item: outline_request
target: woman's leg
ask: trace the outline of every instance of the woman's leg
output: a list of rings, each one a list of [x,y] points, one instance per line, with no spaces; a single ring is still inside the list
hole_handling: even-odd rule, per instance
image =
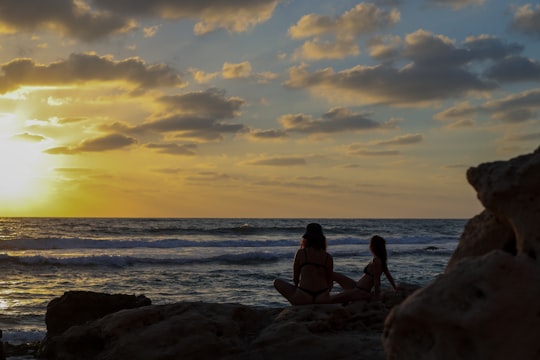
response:
[[[292,303],[291,300],[296,291],[296,287],[285,280],[280,278],[274,280],[274,286],[279,293],[283,296],[290,302]]]
[[[368,300],[370,297],[370,293],[366,290],[356,288],[352,289],[345,290],[337,294],[331,296],[331,303],[338,303],[345,304],[354,301]]]
[[[333,276],[333,281],[337,283],[345,290],[354,289],[356,285],[356,282],[352,279],[343,274],[334,271]]]

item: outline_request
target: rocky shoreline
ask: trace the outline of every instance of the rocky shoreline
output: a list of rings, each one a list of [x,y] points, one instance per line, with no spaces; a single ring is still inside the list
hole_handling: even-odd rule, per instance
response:
[[[380,302],[359,302],[348,304],[291,306],[280,308],[270,308],[247,306],[239,304],[221,304],[198,302],[185,302],[163,305],[151,305],[148,298],[123,295],[113,295],[90,292],[70,291],[50,302],[47,311],[46,321],[48,330],[46,338],[40,343],[13,345],[6,344],[6,356],[29,356],[46,359],[195,359],[295,359],[306,356],[315,359],[354,359],[379,360],[386,359],[381,340],[385,319],[393,307],[400,303],[419,287],[404,285],[397,291],[385,289]],[[94,309],[110,309],[110,314],[95,313]],[[126,308],[117,312],[118,306]]]

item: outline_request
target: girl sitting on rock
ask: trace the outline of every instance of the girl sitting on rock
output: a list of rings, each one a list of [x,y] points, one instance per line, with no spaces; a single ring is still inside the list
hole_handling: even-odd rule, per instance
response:
[[[351,301],[364,300],[370,299],[371,295],[371,291],[374,287],[374,300],[380,300],[380,289],[381,275],[384,274],[395,291],[396,287],[394,280],[387,267],[387,255],[385,239],[380,236],[376,235],[371,238],[369,248],[373,255],[372,259],[364,268],[362,277],[356,282],[352,279],[340,273],[334,273],[333,278],[344,290],[341,292],[331,296],[331,303],[347,303]]]
[[[320,224],[316,223],[308,224],[300,246],[295,255],[293,267],[293,279],[294,285],[283,279],[275,279],[274,286],[278,292],[284,296],[292,305],[297,305],[321,303],[330,303],[330,293],[333,283],[333,259],[331,255],[327,253],[327,242]]]

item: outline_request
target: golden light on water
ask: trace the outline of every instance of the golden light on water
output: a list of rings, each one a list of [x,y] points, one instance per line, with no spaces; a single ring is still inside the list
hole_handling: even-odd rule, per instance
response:
[[[1,298],[0,299],[0,311],[2,310],[6,310],[9,306],[6,300]]]

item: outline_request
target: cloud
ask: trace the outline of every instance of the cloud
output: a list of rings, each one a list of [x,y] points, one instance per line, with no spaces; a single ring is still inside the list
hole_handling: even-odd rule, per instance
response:
[[[252,69],[250,62],[246,61],[244,62],[235,64],[226,62],[223,64],[222,71],[222,76],[226,79],[245,78],[250,77]]]
[[[196,144],[186,144],[180,145],[173,143],[169,143],[167,144],[148,144],[144,146],[148,148],[155,150],[159,153],[165,154],[176,155],[187,155],[191,156],[196,154],[194,150],[198,149]]]
[[[46,150],[45,152],[49,154],[59,154],[68,155],[86,152],[101,152],[120,149],[137,143],[137,139],[120,134],[109,134],[104,136],[91,139],[85,140],[76,146],[70,147],[57,147]]]
[[[145,38],[149,38],[154,37],[157,33],[160,27],[161,26],[148,26],[150,27],[145,27],[143,30],[144,36]]]
[[[538,61],[520,56],[510,56],[498,62],[486,71],[485,75],[489,78],[502,82],[509,82],[507,83],[525,81],[540,81],[540,61]]]
[[[283,140],[287,138],[288,138],[287,131],[269,129],[271,130],[252,130],[248,132],[245,136],[250,139],[257,140]]]
[[[479,114],[486,113],[496,120],[506,123],[517,123],[535,119],[537,116],[537,112],[540,107],[540,89],[532,89],[519,93],[510,95],[502,99],[488,101],[481,105],[477,106],[473,106],[467,103],[459,104],[436,114],[435,118],[439,120],[467,120]]]
[[[122,15],[90,8],[85,2],[74,0],[32,0],[20,1],[0,0],[0,31],[5,33],[22,31],[30,33],[43,29],[51,30],[65,36],[75,37],[84,41],[93,41],[111,34],[126,32],[134,28],[134,23]]]
[[[286,156],[282,157],[272,157],[261,159],[250,161],[246,164],[251,165],[274,166],[291,166],[306,165],[306,161],[303,157],[291,156]]]
[[[289,114],[281,116],[278,120],[279,122],[287,132],[296,132],[312,134],[324,134],[353,131],[369,130],[394,127],[395,123],[391,121],[382,124],[370,119],[367,114],[359,113],[354,113],[345,108],[333,108],[319,119],[313,119],[312,115],[300,114]]]
[[[314,60],[327,59],[340,59],[347,56],[360,55],[360,48],[355,42],[350,40],[324,41],[316,37],[314,40],[305,42],[301,47],[295,50],[293,58],[298,59]]]
[[[12,136],[11,139],[16,140],[31,142],[40,142],[46,140],[46,138],[40,135],[32,134],[25,132],[26,133],[17,134]]]
[[[360,54],[360,50],[358,46],[354,41],[356,37],[395,25],[400,20],[400,13],[396,8],[389,11],[381,9],[371,3],[359,3],[352,9],[337,17],[332,17],[323,15],[309,14],[304,16],[294,25],[289,28],[289,36],[294,39],[301,39],[313,37],[313,39],[305,42],[301,47],[295,50],[293,58],[300,59],[318,60],[323,59],[337,59]],[[333,40],[325,40],[320,37],[331,36]]]
[[[135,133],[140,132],[155,132],[163,134],[168,133],[174,133],[175,138],[188,139],[193,139],[203,141],[208,141],[223,140],[223,134],[229,133],[234,134],[240,132],[246,131],[246,127],[241,124],[230,124],[222,122],[214,118],[208,118],[185,115],[178,115],[164,118],[138,126],[132,129]]]
[[[95,81],[106,82],[123,81],[136,85],[140,89],[148,89],[162,87],[184,86],[184,84],[179,73],[168,66],[163,64],[149,65],[137,58],[132,58],[116,61],[106,56],[99,56],[92,54],[71,54],[68,59],[62,60],[46,65],[36,64],[32,59],[17,59],[2,65],[1,68],[3,73],[0,77],[0,93],[12,91],[23,86],[57,86],[89,83]]]
[[[196,82],[200,84],[205,84],[209,82],[215,78],[219,76],[220,72],[216,72],[208,73],[201,70],[196,70],[198,69],[191,68],[189,71],[192,75]]]
[[[352,155],[371,156],[381,157],[392,156],[396,156],[401,154],[402,153],[396,150],[380,150],[362,149],[359,149],[350,151],[351,156]]]
[[[464,43],[464,47],[470,54],[471,60],[482,60],[486,59],[499,60],[511,55],[515,55],[521,53],[524,49],[523,45],[516,43],[506,43],[494,36],[486,35],[481,35],[479,36],[471,36],[466,39]]]
[[[225,79],[253,79],[259,83],[267,83],[279,77],[277,74],[270,72],[252,73],[252,67],[250,62],[246,61],[241,63],[231,63],[225,62],[222,67],[222,77]]]
[[[93,3],[101,9],[117,14],[123,14],[145,18],[154,17],[176,20],[188,18],[200,20],[194,25],[194,34],[203,35],[212,31],[222,28],[232,32],[243,32],[270,19],[280,0],[232,0],[228,1],[216,0],[187,0],[183,1],[171,0],[139,1],[125,0],[94,0]]]
[[[532,89],[516,94],[510,95],[502,99],[489,101],[482,105],[480,109],[489,113],[495,119],[508,123],[515,123],[530,120],[536,117],[536,112],[540,107],[540,89]]]
[[[450,7],[457,10],[468,6],[477,6],[485,4],[485,0],[425,0],[429,3],[432,3],[438,5],[448,7]]]
[[[371,3],[360,3],[350,10],[338,17],[334,17],[312,14],[305,15],[296,24],[289,28],[289,35],[294,39],[299,39],[328,34],[332,34],[339,38],[351,38],[360,35],[370,33],[376,30],[384,29],[397,23],[400,19],[400,13],[396,8],[389,11],[384,10],[377,7]]]
[[[166,105],[168,111],[183,114],[190,114],[200,116],[209,116],[221,119],[226,118],[232,118],[240,114],[240,107],[245,104],[245,101],[237,97],[225,98],[225,91],[212,88],[205,91],[191,92],[182,95],[162,96],[156,100]]]
[[[395,60],[398,56],[400,52],[403,45],[402,39],[398,36],[377,36],[369,39],[367,46],[369,51],[369,55],[373,58],[386,62]]]
[[[469,40],[467,47],[459,48],[449,38],[420,30],[406,36],[402,52],[398,55],[412,62],[398,69],[388,64],[369,66],[359,65],[336,72],[330,67],[310,72],[307,65],[300,65],[289,69],[289,78],[284,85],[294,88],[304,88],[332,101],[346,102],[358,104],[385,104],[401,106],[420,105],[450,98],[457,98],[471,94],[484,94],[499,87],[494,81],[482,78],[480,74],[473,73],[469,65],[472,61],[485,59],[490,53],[487,42],[481,52],[478,44],[476,52],[468,49],[475,44]],[[492,46],[499,43],[491,41]]]
[[[535,36],[540,37],[540,4],[537,4],[536,7],[532,7],[530,3],[517,8],[515,13],[512,24],[513,28],[526,34]]]
[[[393,145],[407,145],[419,143],[423,141],[423,135],[421,134],[407,134],[399,136],[393,138],[389,140],[384,140],[375,142],[374,145],[378,146]]]

